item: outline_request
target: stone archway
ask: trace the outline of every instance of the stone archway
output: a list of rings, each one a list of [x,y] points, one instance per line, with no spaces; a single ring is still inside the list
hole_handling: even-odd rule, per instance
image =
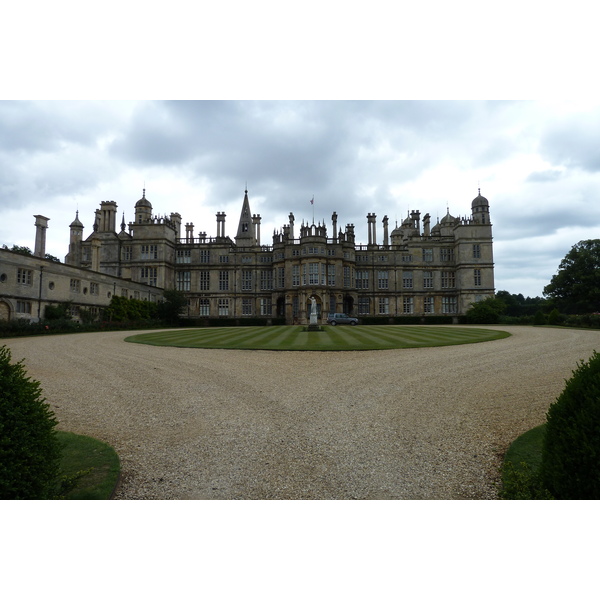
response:
[[[2,301],[0,301],[0,321],[10,321],[11,312],[10,307],[6,302]]]
[[[353,314],[354,308],[354,299],[351,295],[347,295],[344,297],[343,304],[343,312],[349,315]]]

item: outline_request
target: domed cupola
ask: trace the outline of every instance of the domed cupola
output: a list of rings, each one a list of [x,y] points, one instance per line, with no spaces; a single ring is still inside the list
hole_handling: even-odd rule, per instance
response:
[[[473,221],[479,224],[490,224],[489,211],[489,203],[487,199],[481,195],[479,188],[478,191],[478,195],[472,202],[472,213]]]
[[[70,224],[70,228],[78,228],[83,229],[84,227],[78,217],[78,209],[76,212],[76,217],[74,221]]]
[[[135,222],[139,224],[147,221],[151,220],[152,216],[152,206],[150,202],[146,199],[145,194],[145,189],[144,187],[142,198],[136,202],[135,207]]]

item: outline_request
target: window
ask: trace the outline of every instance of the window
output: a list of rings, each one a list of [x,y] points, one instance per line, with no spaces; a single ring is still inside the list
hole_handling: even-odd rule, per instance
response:
[[[242,257],[242,262],[243,264],[247,264],[252,263],[252,256],[246,255]]]
[[[251,316],[252,314],[252,299],[248,298],[243,298],[242,301],[242,315],[245,316]]]
[[[455,288],[455,276],[454,272],[450,271],[442,271],[441,276],[441,288]]]
[[[388,280],[389,274],[388,276],[388,271],[378,271],[378,288],[381,290],[387,290],[389,284]]]
[[[379,314],[380,314],[384,315],[389,314],[389,298],[385,297],[386,298],[379,298]]]
[[[308,285],[319,285],[319,263],[309,263],[308,274],[309,272],[309,278]]]
[[[124,246],[123,251],[124,249],[124,259],[125,261],[129,261],[132,260],[132,247],[128,245],[129,246]]]
[[[388,259],[387,255],[380,255],[377,257],[377,261],[380,262],[387,262],[388,260]]]
[[[219,256],[219,262],[222,263],[228,263],[229,261],[229,256],[227,255],[223,255]]]
[[[298,317],[299,315],[299,300],[298,296],[294,296],[292,299],[292,316],[294,317]]]
[[[210,276],[209,278],[210,272],[205,270],[204,271],[200,271],[198,272],[199,278],[199,290],[204,291],[206,291],[210,289]]]
[[[369,272],[365,270],[358,270],[355,272],[356,276],[356,289],[369,289]]]
[[[431,248],[423,248],[422,250],[423,258],[423,262],[432,262],[433,260],[433,249]]]
[[[225,298],[222,298],[218,300],[218,315],[221,316],[228,316],[229,312],[229,299]]]
[[[348,288],[351,287],[351,268],[348,266],[344,266],[343,269],[344,283],[344,287]]]
[[[210,250],[200,250],[200,263],[209,263],[210,261]]]
[[[273,286],[273,274],[271,270],[263,270],[260,274],[260,288],[262,291],[271,290]]]
[[[70,291],[74,293],[80,293],[81,287],[81,281],[78,279],[70,279]]]
[[[334,294],[331,294],[329,297],[329,312],[336,312],[336,298]]]
[[[31,302],[27,301],[17,301],[17,313],[27,314],[31,314]]]
[[[477,259],[481,258],[481,248],[479,244],[473,244],[473,258]]]
[[[329,286],[334,286],[336,285],[335,280],[336,282],[335,271],[335,265],[331,264],[330,264],[328,265],[327,266],[327,281]]]
[[[154,259],[158,259],[158,254],[157,245],[141,245],[141,260]]]
[[[402,262],[412,262],[413,258],[412,255],[408,254],[402,256]]]
[[[199,301],[199,312],[200,316],[209,316],[210,313],[209,308],[209,300],[206,298],[201,298]]]
[[[261,316],[270,316],[271,314],[271,299],[269,298],[261,298],[260,301],[260,312]]]
[[[403,297],[403,310],[404,314],[412,314],[414,310],[414,301],[413,297]]]
[[[292,286],[299,286],[300,284],[300,265],[293,265],[292,268]]]
[[[369,302],[369,298],[364,296],[359,296],[358,301],[358,314],[363,315],[368,315],[369,313],[369,308],[370,304]]]
[[[99,285],[96,283],[91,282],[90,285],[90,294],[93,295],[99,295]]]
[[[284,288],[285,286],[285,268],[283,267],[278,267],[277,274],[278,272],[277,278],[278,276],[278,287],[280,288]]]
[[[329,248],[327,251],[328,256],[335,256],[336,252],[335,249],[333,249]]]
[[[454,261],[454,250],[451,248],[441,248],[440,251],[440,260],[444,262],[450,262]]]
[[[474,269],[474,286],[481,286],[481,270],[479,269]]]
[[[424,300],[424,313],[429,314],[433,314],[434,312],[434,298],[432,297],[425,297]]]
[[[221,291],[225,291],[229,290],[229,272],[227,271],[219,271],[219,290]]]
[[[442,313],[447,314],[457,313],[457,297],[442,297]]]
[[[140,282],[145,283],[149,285],[156,286],[157,284],[157,267],[141,267],[141,278]]]
[[[244,269],[243,271],[242,269],[242,281],[241,283],[242,291],[251,291],[252,289],[252,272],[253,271]]]
[[[25,285],[32,285],[33,275],[33,271],[28,269],[18,268],[17,273],[17,283]]]
[[[409,289],[413,287],[413,272],[411,271],[404,271],[402,277],[402,282],[403,288]]]
[[[261,255],[259,261],[262,263],[271,263],[272,261],[272,256],[268,255]]]
[[[191,252],[190,248],[185,250],[177,250],[176,261],[177,263],[182,264],[186,264],[191,263]]]
[[[428,289],[433,288],[433,272],[431,271],[424,271],[423,274],[423,285],[424,289]]]
[[[129,297],[128,296],[128,290],[126,288],[122,288],[121,291],[121,296],[125,298]]]
[[[177,289],[180,291],[190,291],[191,287],[191,271],[181,271],[177,273]]]

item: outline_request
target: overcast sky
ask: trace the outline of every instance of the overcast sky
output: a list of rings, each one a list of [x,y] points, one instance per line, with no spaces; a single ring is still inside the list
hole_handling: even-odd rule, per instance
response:
[[[105,199],[118,202],[118,222],[133,220],[135,204],[144,188],[156,214],[181,213],[183,222],[194,222],[195,230],[216,236],[216,212],[226,211],[226,233],[235,236],[246,184],[252,212],[262,215],[261,242],[270,244],[273,231],[287,223],[289,211],[294,213],[297,223],[313,220],[312,196],[315,221],[325,221],[331,232],[331,213],[337,211],[339,226],[354,222],[357,242],[367,242],[367,212],[377,213],[378,241],[383,241],[381,219],[387,214],[393,227],[412,209],[431,214],[433,224],[449,210],[453,216],[469,215],[471,202],[480,190],[489,201],[494,239],[496,289],[532,296],[540,295],[569,249],[581,239],[600,238],[600,104],[591,102],[423,101],[178,101],[174,102],[34,101],[0,101],[0,244],[34,246],[34,214],[50,217],[46,251],[62,259],[68,251],[69,225],[78,209],[86,238],[92,231],[95,210]]]

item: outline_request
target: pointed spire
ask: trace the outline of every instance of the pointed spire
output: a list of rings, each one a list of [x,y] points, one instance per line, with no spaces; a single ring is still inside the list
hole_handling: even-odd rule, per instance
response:
[[[123,214],[121,225],[121,231],[124,232],[126,227],[125,219],[124,215],[124,211]]]

